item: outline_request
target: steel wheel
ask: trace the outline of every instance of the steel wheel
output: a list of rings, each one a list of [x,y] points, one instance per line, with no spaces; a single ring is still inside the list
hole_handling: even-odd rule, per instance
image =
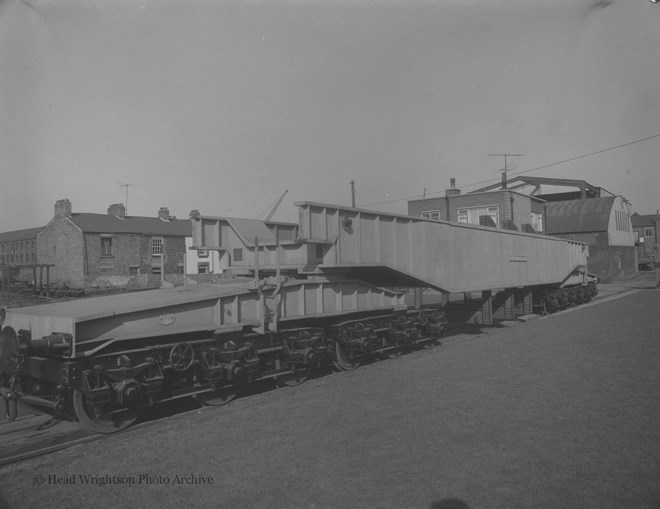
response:
[[[107,434],[123,430],[135,422],[137,415],[133,412],[122,409],[114,408],[110,405],[103,405],[100,409],[96,406],[89,404],[85,401],[85,396],[79,391],[75,390],[73,393],[73,408],[77,419],[81,427],[87,430],[97,433]]]
[[[361,362],[359,357],[353,357],[346,353],[339,343],[340,342],[335,342],[333,361],[333,363],[338,370],[344,371],[348,371],[353,370],[359,366]]]
[[[310,374],[313,368],[312,364],[305,365],[291,366],[281,358],[277,358],[275,362],[277,370],[284,370],[289,369],[289,371],[279,375],[274,379],[279,387],[299,385],[304,382]]]
[[[439,339],[435,337],[432,337],[423,343],[423,349],[428,350],[440,344]]]
[[[212,406],[222,406],[233,400],[238,394],[242,386],[242,383],[224,386],[215,391],[207,393],[201,394],[197,397],[198,401],[205,405]]]
[[[400,357],[402,352],[401,353],[401,349],[398,345],[392,349],[385,352],[384,351],[384,356],[388,359],[394,359]]]

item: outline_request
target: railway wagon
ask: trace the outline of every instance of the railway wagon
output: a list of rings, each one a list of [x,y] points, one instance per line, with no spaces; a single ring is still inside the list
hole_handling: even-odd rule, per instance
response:
[[[503,290],[505,314],[513,315],[516,295],[523,300],[523,312],[531,312],[533,290],[548,294],[562,290],[589,297],[586,281],[587,246],[577,242],[484,227],[457,224],[332,205],[300,202],[298,224],[196,215],[192,217],[194,246],[221,251],[234,276],[216,284],[194,285],[88,299],[3,311],[0,344],[1,389],[7,418],[15,418],[17,401],[59,417],[77,420],[83,427],[106,434],[129,426],[144,408],[164,401],[193,396],[212,406],[229,402],[245,384],[269,378],[284,386],[303,382],[315,366],[327,361],[340,370],[353,370],[368,356],[394,357],[411,348],[433,346],[443,334],[446,318],[438,306],[425,306],[418,290],[415,305],[405,306],[407,289],[432,288],[444,293],[483,291],[485,321],[492,320],[495,290]]]

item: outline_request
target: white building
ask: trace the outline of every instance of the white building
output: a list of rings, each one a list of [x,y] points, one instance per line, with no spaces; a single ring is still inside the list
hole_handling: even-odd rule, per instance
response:
[[[192,237],[186,237],[185,241],[186,247],[186,255],[185,270],[186,274],[222,274],[227,265],[223,260],[224,253],[214,250],[198,250],[192,248]]]

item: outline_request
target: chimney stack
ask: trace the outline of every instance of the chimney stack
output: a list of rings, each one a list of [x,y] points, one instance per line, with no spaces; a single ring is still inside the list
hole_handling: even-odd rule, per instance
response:
[[[450,178],[450,188],[446,190],[446,196],[451,196],[460,195],[461,192],[460,189],[456,189],[455,184],[455,178]]]
[[[169,221],[170,219],[169,209],[166,207],[161,207],[158,212],[158,217],[162,220]]]
[[[71,202],[67,199],[62,199],[55,202],[54,212],[56,217],[69,217],[72,215],[72,211]]]
[[[126,210],[125,207],[123,203],[115,203],[117,204],[113,204],[108,207],[108,215],[112,215],[117,217],[120,218],[125,218],[126,214]]]

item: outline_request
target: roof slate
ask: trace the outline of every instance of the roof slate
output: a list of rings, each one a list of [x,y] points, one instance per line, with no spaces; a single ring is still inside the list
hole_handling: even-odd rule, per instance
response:
[[[0,242],[11,242],[25,240],[30,240],[36,238],[37,234],[41,231],[43,227],[38,227],[36,228],[32,228],[0,233]]]
[[[632,226],[635,227],[650,227],[655,226],[655,221],[656,215],[650,214],[652,215],[641,215],[636,213],[631,216]]]
[[[114,234],[127,233],[164,236],[179,236],[184,237],[192,235],[192,228],[190,220],[181,220],[175,219],[168,221],[161,220],[160,218],[133,216],[127,216],[122,219],[110,214],[78,213],[73,213],[70,218],[83,232],[94,233],[110,233]]]
[[[546,229],[548,234],[599,232],[607,231],[612,207],[616,198],[612,197],[590,198],[585,199],[551,202],[546,205]]]

